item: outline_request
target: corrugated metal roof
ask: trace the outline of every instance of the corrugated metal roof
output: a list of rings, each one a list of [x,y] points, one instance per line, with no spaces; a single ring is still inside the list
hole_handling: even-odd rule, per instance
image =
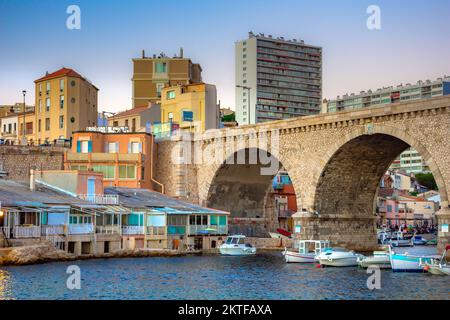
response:
[[[22,206],[39,207],[57,204],[61,205],[66,204],[70,205],[73,204],[88,204],[88,202],[82,200],[56,191],[36,183],[36,190],[32,192],[29,188],[29,185],[9,180],[0,179],[0,201],[2,202],[2,206]]]
[[[204,214],[229,214],[229,212],[204,207],[181,200],[166,196],[158,192],[142,189],[118,187],[109,187],[104,190],[104,194],[119,195],[119,201],[121,205],[136,209],[150,209],[163,212],[167,212],[169,214],[193,214],[197,213]]]

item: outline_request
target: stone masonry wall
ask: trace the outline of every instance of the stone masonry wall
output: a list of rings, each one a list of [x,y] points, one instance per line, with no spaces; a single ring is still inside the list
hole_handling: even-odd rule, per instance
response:
[[[29,177],[29,172],[32,168],[40,170],[62,170],[63,166],[64,148],[54,147],[40,147],[18,146],[0,146],[0,169],[3,168],[8,174],[5,179],[9,179],[19,181],[28,181]]]

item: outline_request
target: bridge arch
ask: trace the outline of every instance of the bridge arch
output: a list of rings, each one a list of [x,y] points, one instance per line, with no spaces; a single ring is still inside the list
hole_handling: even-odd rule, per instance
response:
[[[443,206],[448,206],[448,196],[444,178],[431,153],[422,143],[404,131],[392,126],[376,124],[358,127],[336,140],[326,152],[323,158],[328,159],[314,179],[314,193],[313,202],[310,207],[314,213],[310,219],[298,222],[306,227],[304,236],[326,238],[335,243],[357,248],[370,248],[376,244],[375,229],[375,218],[376,198],[381,178],[395,158],[408,147],[412,147],[418,151],[429,166],[439,188]]]
[[[259,147],[246,147],[227,154],[226,159],[222,164],[214,166],[206,183],[208,187],[206,198],[206,205],[213,208],[225,210],[230,212],[229,227],[230,234],[240,233],[248,236],[267,237],[269,231],[275,230],[278,226],[278,220],[273,203],[272,192],[272,183],[273,179],[279,170],[283,169],[289,173],[289,161],[286,161],[286,166],[282,161],[282,156],[276,157],[266,150]],[[276,168],[274,167],[268,172],[262,173],[261,168],[268,168],[267,160],[276,162]],[[266,155],[267,158],[262,160],[259,156],[259,151]],[[258,157],[250,156],[250,153],[257,154]],[[241,157],[239,163],[237,157]],[[297,185],[293,182],[293,186]],[[245,159],[244,163],[241,162]]]

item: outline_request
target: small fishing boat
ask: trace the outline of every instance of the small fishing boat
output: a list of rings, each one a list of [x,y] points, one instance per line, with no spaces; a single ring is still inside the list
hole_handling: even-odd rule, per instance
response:
[[[283,253],[286,263],[315,263],[315,256],[321,253],[324,249],[329,247],[329,241],[325,240],[296,240],[294,243],[294,248],[288,249],[286,247]],[[313,244],[314,248],[310,250]]]
[[[446,260],[446,255],[448,250],[450,250],[450,245],[447,245],[442,255],[439,259],[436,259],[432,258],[430,262],[428,262],[420,260],[419,265],[424,269],[422,270],[426,271],[431,274],[438,275],[450,275],[450,266]]]
[[[415,234],[404,233],[400,231],[398,231],[393,233],[393,235],[389,241],[389,244],[394,247],[405,247],[414,246],[413,237],[414,239]]]
[[[359,266],[363,268],[367,268],[374,265],[379,267],[380,268],[391,268],[389,251],[383,250],[385,251],[374,251],[372,256],[366,256],[358,257],[357,261]]]
[[[438,239],[434,238],[429,240],[426,242],[426,245],[437,245],[437,240]]]
[[[431,259],[438,257],[434,255],[428,256],[409,255],[407,252],[402,254],[396,253],[390,248],[390,261],[393,272],[424,272],[424,268],[420,266],[420,264],[431,263]]]
[[[417,236],[417,235],[413,237],[413,244],[416,245],[426,245],[427,241],[426,239],[421,236]]]
[[[228,239],[223,244],[219,246],[219,250],[222,255],[237,256],[245,256],[252,255],[256,254],[256,248],[245,242],[245,235],[233,235],[226,238]]]
[[[317,255],[315,259],[319,262],[321,266],[333,266],[337,267],[358,266],[358,257],[362,257],[362,255],[358,254],[353,251],[343,248],[325,248],[321,253]]]

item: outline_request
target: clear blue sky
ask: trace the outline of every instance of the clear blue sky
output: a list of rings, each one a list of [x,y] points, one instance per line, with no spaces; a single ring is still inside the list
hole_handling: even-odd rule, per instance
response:
[[[396,0],[382,1],[372,0],[312,1],[208,0],[123,1],[89,0],[78,1],[54,0],[0,0],[0,105],[21,101],[21,89],[29,90],[28,102],[35,102],[33,81],[48,71],[54,71],[63,66],[73,68],[88,78],[99,88],[99,109],[116,111],[131,108],[131,94],[132,58],[140,56],[142,48],[149,54],[163,52],[171,56],[183,46],[185,55],[202,64],[204,81],[216,85],[222,105],[234,107],[234,42],[247,37],[248,31],[292,38],[303,39],[306,43],[323,46],[323,96],[329,98],[341,94],[439,77],[450,73],[450,0]],[[366,8],[374,3],[381,8],[381,31],[371,31],[366,28]],[[71,3],[81,7],[81,30],[67,30],[66,25],[66,9]]]

